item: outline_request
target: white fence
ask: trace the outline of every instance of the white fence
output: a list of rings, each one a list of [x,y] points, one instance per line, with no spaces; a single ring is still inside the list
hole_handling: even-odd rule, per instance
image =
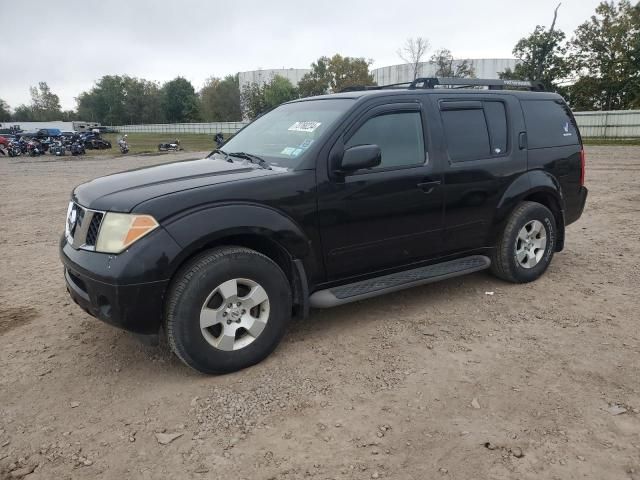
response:
[[[640,137],[640,110],[627,110],[623,111],[576,112],[574,112],[582,137],[588,137],[617,138],[629,138]]]
[[[215,122],[211,123],[189,123],[167,124],[150,124],[132,125],[114,126],[110,127],[122,133],[172,133],[181,134],[209,134],[213,135],[219,132],[227,135],[234,134],[239,130],[245,126],[248,122]]]
[[[640,137],[640,110],[620,111],[574,112],[575,117],[583,137],[626,138]],[[215,122],[212,123],[153,124],[116,126],[111,127],[123,133],[168,133],[185,134],[196,133],[213,135],[219,132],[227,135],[234,134],[249,122]]]

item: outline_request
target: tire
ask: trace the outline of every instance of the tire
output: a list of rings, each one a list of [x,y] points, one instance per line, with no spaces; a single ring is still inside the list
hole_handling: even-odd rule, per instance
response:
[[[494,275],[504,280],[515,283],[526,283],[538,279],[547,269],[554,255],[556,240],[556,221],[551,211],[542,204],[526,201],[515,208],[508,219],[491,257],[491,270]]]
[[[165,311],[165,328],[170,348],[185,364],[196,370],[206,374],[234,372],[258,363],[269,355],[276,347],[284,334],[292,313],[292,302],[290,285],[283,271],[269,258],[253,250],[241,247],[227,246],[205,252],[186,264],[176,275],[169,289]],[[205,322],[216,323],[206,328],[201,328],[201,319],[204,314]],[[237,297],[232,297],[234,283],[237,288]],[[258,287],[263,288],[259,296],[253,294],[260,291]],[[266,300],[257,302],[266,295]],[[231,333],[237,328],[235,336]]]

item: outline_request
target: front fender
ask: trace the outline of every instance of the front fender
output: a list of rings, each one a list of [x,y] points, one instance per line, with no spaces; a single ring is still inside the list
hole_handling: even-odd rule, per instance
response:
[[[163,222],[163,226],[183,249],[183,254],[177,260],[178,264],[196,252],[227,237],[246,235],[260,236],[274,242],[286,250],[293,259],[302,259],[306,266],[311,253],[310,242],[302,228],[292,219],[283,212],[263,205],[248,203],[237,203],[212,206],[194,211],[183,213],[178,217]]]

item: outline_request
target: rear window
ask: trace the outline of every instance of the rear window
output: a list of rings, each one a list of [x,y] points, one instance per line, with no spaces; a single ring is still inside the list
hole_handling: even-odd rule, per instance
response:
[[[506,114],[504,103],[500,101],[459,101],[447,101],[441,103],[441,113],[449,156],[452,162],[460,162],[490,158],[506,155],[508,146],[508,134]]]
[[[522,100],[521,103],[527,128],[527,133],[528,149],[535,149],[579,144],[579,139],[577,130],[568,107],[564,102],[557,100]]]

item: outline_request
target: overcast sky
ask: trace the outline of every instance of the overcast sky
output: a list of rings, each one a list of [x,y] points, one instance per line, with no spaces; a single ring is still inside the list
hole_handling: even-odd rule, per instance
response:
[[[336,54],[374,59],[373,68],[401,63],[396,52],[408,36],[428,37],[433,49],[443,47],[450,49],[456,58],[509,58],[514,44],[538,24],[550,25],[557,0],[507,2],[503,0],[448,0],[444,2],[407,0],[368,1],[332,0],[301,1],[253,0],[201,1],[186,0],[70,1],[58,2],[30,0],[28,11],[7,0],[0,0],[2,14],[2,33],[0,37],[0,95],[12,108],[30,101],[28,87],[44,80],[60,98],[63,109],[75,108],[75,96],[90,88],[95,80],[106,74],[125,74],[162,82],[180,75],[188,79],[199,89],[206,78],[261,68],[306,68],[320,56]],[[562,0],[557,26],[570,36],[574,29],[592,15],[599,0]]]

